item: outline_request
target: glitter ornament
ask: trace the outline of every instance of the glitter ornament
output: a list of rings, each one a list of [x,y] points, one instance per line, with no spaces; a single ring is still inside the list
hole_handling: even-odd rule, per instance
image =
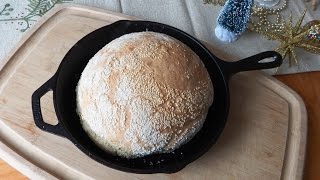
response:
[[[280,32],[284,29],[285,21],[284,23],[284,18],[281,14],[281,12],[287,8],[287,1],[289,0],[280,0],[282,1],[277,2],[275,6],[269,7],[264,6],[260,3],[257,1],[255,1],[252,7],[252,12],[251,17],[248,28],[250,30],[255,32],[262,31],[276,30],[276,31]],[[210,4],[223,6],[224,5],[226,0],[204,0],[202,1],[206,4]],[[273,0],[259,0],[261,1],[259,2],[264,1],[265,6],[267,4],[275,4]]]
[[[251,11],[253,4],[253,0],[227,0],[221,12],[218,17],[217,22],[218,23],[215,32],[217,38],[224,42],[232,42],[236,40],[238,36],[242,34],[246,29],[247,28],[247,24],[250,20],[251,15]]]
[[[305,26],[301,27],[302,22],[307,11],[304,11],[303,15],[299,18],[295,26],[292,25],[292,16],[289,17],[289,21],[285,22],[284,28],[282,32],[279,32],[275,30],[266,31],[260,30],[259,33],[265,36],[269,39],[275,40],[281,43],[279,47],[275,50],[282,54],[283,58],[288,57],[290,66],[298,64],[298,60],[296,54],[295,48],[301,48],[305,50],[316,54],[320,54],[320,50],[319,41],[315,39],[319,37],[319,21],[311,22],[307,23]]]
[[[285,23],[284,18],[280,13],[285,9],[287,8],[287,0],[282,0],[280,4],[277,5],[277,8],[272,8],[262,7],[255,4],[252,9],[252,16],[251,21],[249,27],[250,30],[255,32],[264,31],[273,31],[282,32],[285,27]]]
[[[320,46],[320,20],[314,20],[312,21],[311,21],[304,25],[303,29],[308,31],[305,38],[305,41],[310,41],[310,43],[314,43],[316,45]]]

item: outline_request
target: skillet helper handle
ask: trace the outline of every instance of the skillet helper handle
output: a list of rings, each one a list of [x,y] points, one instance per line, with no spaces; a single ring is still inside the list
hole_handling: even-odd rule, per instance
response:
[[[281,55],[277,52],[273,51],[266,51],[252,56],[235,62],[231,62],[229,68],[228,68],[230,73],[233,74],[243,71],[257,70],[273,68],[278,67],[281,65],[283,60]],[[264,62],[260,62],[265,59],[267,58],[273,58],[273,61]]]
[[[57,123],[59,124],[53,125],[49,124],[45,122],[44,122],[41,110],[41,106],[40,101],[41,97],[45,95],[46,93],[50,91],[54,91],[56,84],[55,86],[56,80],[56,76],[54,76],[51,78],[46,82],[32,94],[32,110],[35,123],[37,127],[45,131],[64,137],[66,137],[65,131],[60,122]]]

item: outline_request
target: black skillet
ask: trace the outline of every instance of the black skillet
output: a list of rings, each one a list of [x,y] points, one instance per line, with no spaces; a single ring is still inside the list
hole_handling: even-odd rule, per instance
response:
[[[56,73],[45,83],[32,94],[32,107],[35,123],[40,129],[69,139],[80,149],[86,154],[97,161],[112,168],[124,171],[136,173],[171,173],[179,171],[187,165],[201,156],[214,144],[224,128],[228,114],[229,108],[229,97],[228,80],[234,74],[241,71],[264,69],[278,67],[282,62],[282,58],[278,53],[271,51],[261,53],[236,62],[228,62],[221,60],[215,56],[203,45],[197,40],[183,31],[170,26],[154,22],[142,21],[132,21],[122,20],[98,29],[87,35],[75,44],[64,57]],[[110,41],[128,33],[142,31],[151,31],[163,33],[173,37],[179,40],[191,48],[202,60],[209,73],[214,86],[214,101],[209,110],[206,121],[201,129],[191,141],[177,149],[171,153],[156,154],[134,159],[128,159],[109,154],[99,148],[87,135],[82,128],[76,110],[76,94],[75,90],[80,76],[90,58]],[[42,116],[40,102],[40,98],[50,90],[53,90],[53,98],[55,110],[59,121],[57,125],[51,125],[44,122]],[[275,59],[270,62],[259,62],[262,60],[270,57]]]

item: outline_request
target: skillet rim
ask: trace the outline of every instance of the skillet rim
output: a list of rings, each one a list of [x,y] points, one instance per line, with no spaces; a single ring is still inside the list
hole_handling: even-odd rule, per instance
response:
[[[209,51],[204,45],[195,38],[181,30],[178,29],[171,26],[155,22],[147,21],[141,21],[121,20],[102,27],[93,31],[82,38],[70,49],[61,62],[56,72],[52,78],[52,82],[57,86],[53,90],[53,98],[55,111],[59,121],[62,125],[64,129],[65,133],[65,137],[72,141],[80,150],[90,157],[99,162],[109,167],[123,171],[137,173],[145,174],[156,173],[173,173],[178,171],[182,169],[187,165],[194,161],[203,155],[214,145],[218,138],[221,134],[224,128],[226,123],[229,110],[229,98],[228,77],[222,70],[223,62]],[[110,27],[122,23],[126,25],[131,25],[135,23],[144,24],[144,23],[154,25],[163,26],[179,33],[200,48],[209,56],[212,64],[214,63],[216,68],[220,73],[223,83],[225,94],[224,98],[225,100],[225,110],[222,114],[223,118],[219,118],[223,125],[218,129],[215,137],[211,137],[211,141],[206,144],[204,149],[200,149],[197,153],[190,157],[172,165],[168,168],[166,167],[162,168],[142,169],[138,168],[138,169],[119,166],[116,164],[111,163],[98,156],[92,154],[90,150],[83,146],[79,142],[72,134],[69,129],[61,113],[60,108],[57,101],[59,94],[58,88],[61,81],[61,72],[65,65],[70,55],[75,47],[79,47],[83,39],[107,27]],[[216,99],[216,88],[214,88],[214,94]],[[207,68],[210,75],[210,79],[212,80],[211,74]],[[187,43],[186,45],[191,48]],[[170,36],[177,39],[176,37]],[[199,58],[203,61],[201,57]],[[213,102],[212,106],[215,104]]]

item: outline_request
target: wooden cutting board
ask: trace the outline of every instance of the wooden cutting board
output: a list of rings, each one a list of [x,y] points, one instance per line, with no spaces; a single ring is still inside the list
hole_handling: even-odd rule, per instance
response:
[[[124,15],[81,6],[65,5],[57,7],[45,16],[42,21],[27,34],[20,44],[0,66],[0,127],[0,157],[31,178],[62,179],[87,179],[91,178],[100,179],[268,179],[302,179],[302,175],[304,164],[306,141],[306,126],[307,120],[305,107],[299,96],[283,84],[271,77],[259,71],[241,73],[234,76],[230,81],[231,104],[230,115],[226,126],[216,145],[211,148],[206,154],[177,173],[171,174],[160,174],[146,175],[126,173],[109,168],[98,163],[88,157],[75,147],[69,140],[40,130],[34,124],[31,108],[31,94],[55,73],[59,64],[68,50],[80,39],[91,31],[121,19],[135,19]],[[57,122],[52,101],[52,93],[48,93],[41,100],[42,110],[46,121],[52,123]],[[216,52],[213,47],[209,47],[217,56],[225,56],[220,52]]]

